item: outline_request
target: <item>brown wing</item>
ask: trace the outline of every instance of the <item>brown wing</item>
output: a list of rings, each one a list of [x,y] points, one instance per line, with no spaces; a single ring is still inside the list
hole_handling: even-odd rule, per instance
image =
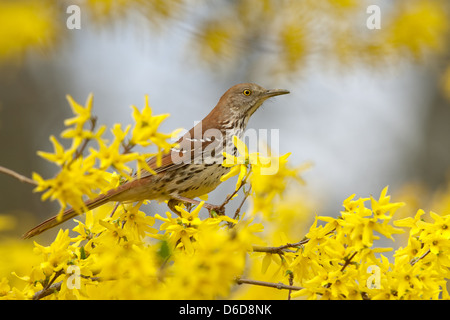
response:
[[[157,174],[166,171],[174,170],[193,162],[203,161],[205,156],[209,155],[216,150],[220,152],[217,148],[220,144],[222,140],[222,134],[216,131],[202,132],[201,137],[193,138],[199,134],[194,135],[195,127],[194,127],[177,141],[178,147],[172,149],[167,153],[162,156],[161,165],[157,166],[157,157],[152,157],[146,162]],[[141,179],[152,175],[153,174],[144,169],[142,169],[140,175]]]

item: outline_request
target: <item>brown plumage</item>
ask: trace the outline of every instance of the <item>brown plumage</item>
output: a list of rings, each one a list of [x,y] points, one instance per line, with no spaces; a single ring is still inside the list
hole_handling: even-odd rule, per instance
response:
[[[148,164],[157,174],[152,174],[147,171],[141,171],[141,177],[129,181],[95,198],[85,202],[87,209],[91,210],[108,202],[114,201],[123,202],[132,202],[144,200],[169,200],[169,207],[172,201],[181,201],[193,203],[199,202],[191,199],[213,191],[221,182],[220,178],[223,174],[227,173],[229,169],[222,166],[222,151],[225,150],[229,153],[236,152],[231,139],[235,135],[241,138],[250,117],[266,99],[275,96],[289,93],[289,91],[280,89],[268,90],[251,83],[243,83],[231,87],[221,98],[213,110],[200,122],[178,140],[179,147],[173,149],[162,157],[162,164],[158,168],[155,157],[149,159]],[[64,222],[80,214],[81,213],[69,208],[63,214],[60,220],[55,216],[46,220],[23,235],[24,238],[30,238]]]

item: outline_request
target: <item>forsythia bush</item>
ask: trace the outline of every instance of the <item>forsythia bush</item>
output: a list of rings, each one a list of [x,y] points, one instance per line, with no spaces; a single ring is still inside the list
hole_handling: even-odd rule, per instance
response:
[[[103,206],[77,218],[72,234],[62,228],[49,246],[34,242],[34,247],[9,243],[0,245],[0,251],[6,259],[0,263],[0,297],[4,299],[174,299],[263,298],[250,288],[266,286],[264,298],[352,299],[448,299],[447,283],[450,263],[450,215],[444,216],[419,210],[415,216],[397,220],[393,216],[404,203],[391,201],[385,187],[379,197],[357,198],[353,194],[343,202],[343,209],[338,217],[316,216],[309,230],[302,227],[307,223],[304,212],[310,210],[306,201],[289,195],[287,185],[293,181],[301,181],[299,175],[304,167],[293,168],[288,165],[288,155],[263,157],[256,153],[250,154],[242,141],[234,139],[239,156],[225,155],[224,165],[233,167],[223,180],[239,174],[235,191],[224,200],[224,208],[233,200],[239,204],[237,211],[220,215],[213,213],[205,218],[200,213],[203,203],[191,210],[179,206],[180,216],[168,212],[149,216],[140,210],[142,203]],[[68,205],[83,209],[82,195],[93,196],[116,186],[132,176],[129,162],[136,161],[138,171],[147,167],[145,159],[151,155],[160,156],[173,145],[166,141],[173,135],[158,133],[158,127],[168,115],[153,115],[147,99],[142,111],[133,105],[134,128],[115,125],[112,130],[114,138],[110,143],[102,136],[107,129],[103,126],[95,131],[96,119],[92,115],[92,95],[84,107],[67,97],[76,117],[65,121],[67,128],[61,137],[72,140],[71,148],[66,149],[53,136],[54,153],[39,152],[40,156],[58,165],[61,171],[54,177],[46,180],[35,172],[36,191],[43,191],[43,200],[50,198],[59,201],[63,210]],[[385,254],[393,248],[374,246],[381,237],[392,240],[394,234],[409,232],[406,246],[398,248],[390,259]],[[139,154],[131,150],[137,145],[159,149],[153,154]],[[264,168],[275,161],[279,169],[272,175],[264,175]],[[250,200],[252,205],[247,212],[241,212],[245,200]],[[15,261],[13,270],[5,268],[7,260]],[[0,229],[10,221],[4,217],[0,221]],[[13,253],[20,249],[20,261]],[[86,146],[95,142],[98,148]]]

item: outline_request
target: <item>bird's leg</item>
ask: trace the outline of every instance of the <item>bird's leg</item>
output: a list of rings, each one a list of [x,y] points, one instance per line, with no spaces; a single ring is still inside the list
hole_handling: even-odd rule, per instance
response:
[[[172,200],[173,201],[177,204],[177,203],[182,202],[193,205],[199,205],[200,201],[188,198],[181,196],[173,196],[171,200],[169,200],[168,204],[170,209],[172,209],[169,204]],[[220,215],[224,215],[224,208],[218,205],[216,205],[208,203],[204,203],[203,207],[207,209],[211,216],[211,211],[215,211],[216,213]]]
[[[191,203],[185,203],[186,209],[189,213],[190,213],[194,205]]]
[[[189,213],[191,211],[193,204],[191,203],[187,203],[187,202],[175,199],[171,199],[168,201],[168,205],[169,209],[181,217],[181,213],[175,208],[175,206],[179,206],[182,202],[186,207],[186,209]]]
[[[180,201],[176,199],[170,199],[167,204],[170,210],[175,213],[180,217],[182,217],[181,212],[180,212],[174,207],[180,205],[181,201]]]

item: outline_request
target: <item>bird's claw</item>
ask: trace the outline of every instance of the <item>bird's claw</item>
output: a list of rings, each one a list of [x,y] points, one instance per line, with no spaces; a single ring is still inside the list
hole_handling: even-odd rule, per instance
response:
[[[181,217],[181,213],[174,207],[177,206],[181,203],[184,203],[188,209],[189,211],[192,205],[199,205],[200,203],[199,201],[182,197],[177,198],[179,199],[170,199],[167,204],[171,211],[172,211]],[[225,215],[225,210],[224,206],[211,204],[209,203],[203,203],[203,208],[207,209],[209,212],[210,217],[213,217],[219,215]]]
[[[206,203],[202,206],[205,207],[209,212],[210,217],[213,217],[219,215],[225,215],[225,209],[223,206],[210,204]]]

